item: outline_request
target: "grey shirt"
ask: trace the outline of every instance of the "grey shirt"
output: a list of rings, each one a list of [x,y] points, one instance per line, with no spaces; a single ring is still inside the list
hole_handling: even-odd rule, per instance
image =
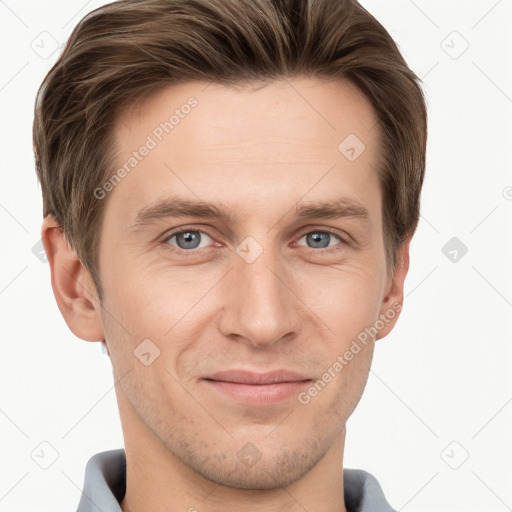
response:
[[[89,460],[86,466],[83,492],[76,512],[122,512],[120,505],[126,490],[126,461],[125,450],[122,448],[94,454]],[[343,472],[344,478],[344,496],[347,512],[396,512],[387,502],[379,483],[374,476],[364,470],[344,468]]]

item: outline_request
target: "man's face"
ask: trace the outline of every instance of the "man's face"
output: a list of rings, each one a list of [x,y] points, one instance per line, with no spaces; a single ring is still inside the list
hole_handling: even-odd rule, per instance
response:
[[[119,147],[115,169],[122,167],[138,151],[137,164],[132,159],[129,173],[108,193],[100,247],[100,276],[105,294],[103,307],[97,306],[116,377],[121,379],[116,387],[126,444],[138,444],[141,450],[159,448],[210,480],[235,487],[266,488],[289,484],[306,474],[344,434],[345,423],[362,395],[370,367],[374,340],[370,338],[339,370],[332,369],[360,334],[392,306],[385,300],[391,282],[386,276],[382,222],[382,200],[377,177],[378,121],[368,100],[349,83],[298,79],[277,82],[254,91],[229,89],[215,84],[190,83],[161,90],[123,112],[114,128]],[[271,389],[226,385],[204,379],[211,374],[235,369],[261,373],[283,369],[297,372],[310,381]],[[138,213],[166,199],[176,206],[181,201],[208,203],[229,214],[229,218],[205,217],[199,215],[145,216],[145,222],[137,223]],[[357,215],[308,217],[298,216],[295,209],[329,203],[346,206],[349,201],[367,210],[369,216]],[[309,393],[309,389],[331,368],[331,380]],[[178,108],[169,134],[161,127]],[[285,390],[280,398],[272,393]]]

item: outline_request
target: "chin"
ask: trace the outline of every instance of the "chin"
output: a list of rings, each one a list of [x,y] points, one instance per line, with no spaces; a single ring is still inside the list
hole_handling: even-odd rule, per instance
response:
[[[228,449],[210,451],[207,458],[200,459],[190,453],[181,453],[181,458],[188,466],[208,480],[227,487],[250,490],[267,490],[287,486],[300,479],[308,473],[326,453],[329,447],[329,443],[320,444],[316,441],[308,443],[297,442],[297,446],[276,446],[269,442],[260,452],[249,440],[239,451],[232,451]]]
[[[287,486],[300,479],[315,465],[315,461],[311,461],[301,453],[283,463],[279,463],[271,461],[260,461],[250,468],[239,462],[232,464],[217,465],[213,466],[193,468],[207,479],[218,484],[236,489],[255,490],[267,490]]]

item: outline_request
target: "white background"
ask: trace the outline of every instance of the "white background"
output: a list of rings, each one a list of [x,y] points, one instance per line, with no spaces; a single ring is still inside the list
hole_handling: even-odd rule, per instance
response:
[[[512,417],[511,338],[512,288],[511,277],[512,181],[510,148],[512,140],[512,0],[365,0],[360,2],[389,30],[410,66],[423,80],[430,115],[426,178],[422,200],[422,217],[411,247],[411,267],[407,278],[404,310],[392,334],[377,343],[372,371],[363,398],[347,425],[345,467],[365,469],[376,476],[393,508],[406,511],[471,511],[500,512],[512,509]],[[51,287],[49,266],[31,252],[39,240],[42,217],[41,191],[35,174],[31,135],[34,100],[39,84],[60,53],[39,56],[34,42],[46,37],[46,49],[63,44],[78,21],[103,1],[0,1],[1,55],[0,116],[0,225],[2,240],[0,275],[0,302],[3,356],[0,360],[0,511],[74,511],[81,496],[86,461],[95,453],[124,446],[109,360],[100,352],[100,344],[81,341],[70,332],[58,310]],[[48,469],[42,469],[30,455],[44,442],[50,443],[59,456]],[[441,249],[455,236],[469,249],[457,262],[450,261]]]

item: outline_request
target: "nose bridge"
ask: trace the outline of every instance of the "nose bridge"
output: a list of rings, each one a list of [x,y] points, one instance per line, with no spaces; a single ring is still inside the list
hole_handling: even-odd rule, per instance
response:
[[[295,332],[297,328],[298,314],[295,302],[297,300],[289,288],[279,250],[274,252],[270,235],[264,243],[259,241],[252,237],[246,238],[238,247],[234,259],[231,277],[229,298],[224,305],[227,311],[225,321],[223,325],[225,335],[240,335],[255,345],[260,346],[268,345],[276,342],[288,334]]]

